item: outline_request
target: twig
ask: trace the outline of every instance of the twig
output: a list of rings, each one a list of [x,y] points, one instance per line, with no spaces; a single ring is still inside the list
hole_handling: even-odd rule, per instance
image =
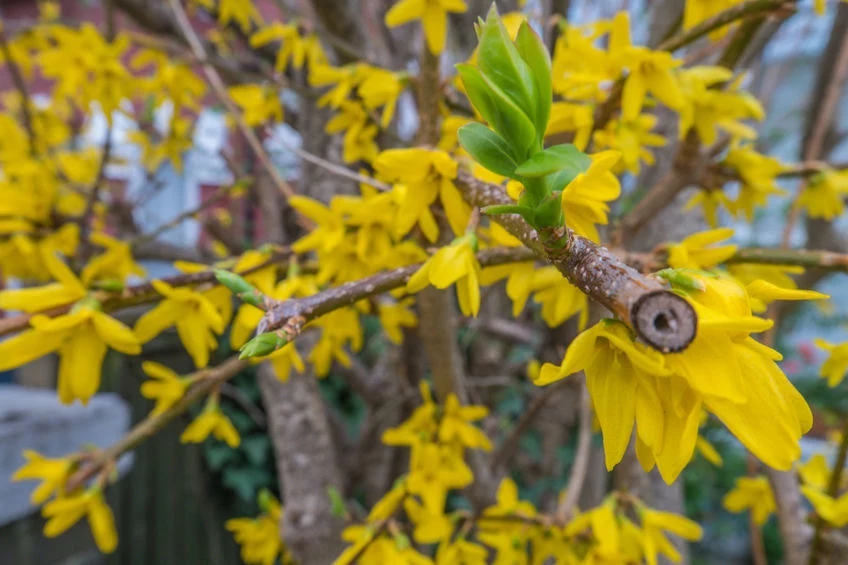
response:
[[[71,491],[83,485],[90,479],[97,475],[104,466],[115,461],[124,453],[133,449],[149,437],[161,430],[165,425],[184,412],[194,403],[208,394],[215,387],[231,378],[249,366],[248,362],[232,358],[216,367],[201,370],[191,374],[199,381],[177,403],[158,415],[150,415],[134,427],[117,442],[108,448],[99,452],[89,462],[70,477],[65,486],[66,491]]]
[[[564,379],[556,382],[548,386],[534,398],[532,403],[522,414],[520,418],[509,434],[494,453],[491,459],[492,470],[495,470],[507,464],[517,448],[520,440],[524,433],[540,414],[542,409],[554,394],[563,388],[568,384],[568,380]]]
[[[803,158],[807,161],[820,158],[828,129],[832,126],[832,122],[840,100],[842,91],[842,86],[848,76],[848,35],[843,35],[829,83],[825,88],[817,113],[814,117],[813,123],[808,140],[805,144]],[[799,218],[801,209],[798,203],[801,195],[806,187],[806,181],[799,186],[790,206],[788,218],[782,235],[781,246],[788,249],[792,232]]]
[[[113,139],[113,132],[112,115],[107,115],[107,129],[99,166],[96,176],[87,198],[84,210],[79,219],[80,239],[80,250],[77,256],[72,261],[76,268],[81,269],[90,256],[91,252],[90,238],[91,234],[91,223],[101,188],[105,180],[105,173],[111,154]],[[116,34],[115,15],[113,0],[106,0],[104,14],[105,22],[105,39],[110,43],[114,42]]]
[[[18,66],[14,60],[9,46],[7,37],[5,33],[5,22],[0,18],[0,49],[6,61],[12,81],[21,98],[21,107],[24,124],[26,130],[29,138],[30,154],[35,157],[37,151],[37,145],[33,119],[30,108],[30,99],[25,82]]]
[[[580,386],[580,398],[579,425],[576,454],[567,485],[567,493],[557,509],[557,518],[560,524],[565,524],[570,520],[582,489],[587,475],[591,451],[592,427],[592,412],[591,401],[585,381],[584,379]]]
[[[132,247],[154,240],[163,233],[177,226],[184,221],[193,218],[206,209],[220,202],[229,196],[230,192],[236,188],[241,186],[246,179],[239,179],[234,184],[220,186],[217,191],[193,209],[185,211],[147,233],[139,235],[128,242]]]
[[[365,298],[395,289],[405,284],[413,274],[420,269],[421,263],[380,273],[319,292],[311,296],[283,301],[271,300],[269,308],[257,327],[257,334],[266,333],[284,328],[291,337],[297,336],[307,322],[336,309],[353,304]],[[487,249],[479,252],[477,256],[481,266],[492,266],[515,262],[526,261],[534,256],[531,250],[521,247]]]
[[[243,392],[236,387],[225,382],[218,384],[218,388],[222,395],[227,397],[234,401],[243,409],[259,428],[263,430],[267,428],[267,420],[263,411],[256,406]]]
[[[236,122],[237,126],[242,133],[279,190],[287,199],[292,197],[296,194],[291,187],[282,177],[271,161],[261,142],[253,131],[246,123],[241,113],[235,105],[229,95],[226,87],[216,69],[209,62],[204,62],[201,66],[216,96]],[[205,48],[192,27],[186,13],[178,0],[167,0],[180,28],[193,53],[199,60],[206,61],[208,57]]]
[[[833,470],[828,484],[827,493],[831,498],[836,498],[839,492],[845,465],[848,460],[848,419],[847,417],[843,425],[841,441]],[[823,531],[826,525],[821,516],[816,516],[814,522],[814,533],[809,556],[809,565],[816,565],[818,559],[818,555],[822,548],[823,536]]]
[[[796,0],[753,0],[738,4],[721,12],[693,27],[661,43],[657,48],[659,50],[674,51],[692,43],[714,31],[737,21],[753,17],[758,17],[769,12],[782,10],[793,7]]]
[[[137,305],[154,300],[159,297],[151,282],[147,282],[131,286],[118,293],[100,290],[92,293],[92,297],[101,303],[104,311],[114,311],[125,307]],[[30,320],[35,314],[53,317],[68,313],[74,304],[68,304],[31,314],[26,313],[6,318],[0,318],[0,337],[27,328]],[[199,284],[212,283],[216,280],[212,269],[205,271],[177,275],[170,277],[158,279],[174,287],[187,286]],[[284,248],[265,261],[252,268],[239,273],[241,275],[246,275],[276,263],[288,260],[292,253],[288,248]]]
[[[275,143],[277,143],[287,150],[292,152],[301,158],[314,164],[338,176],[361,183],[369,185],[382,191],[387,191],[392,189],[391,185],[384,183],[373,178],[359,174],[347,168],[324,159],[299,147],[290,144],[280,139],[275,139]]]
[[[750,512],[748,516],[749,533],[751,541],[753,561],[754,565],[768,565],[765,548],[763,534],[761,529],[754,519],[754,513]],[[758,462],[751,452],[746,452],[746,472],[749,477],[755,477],[758,473]]]

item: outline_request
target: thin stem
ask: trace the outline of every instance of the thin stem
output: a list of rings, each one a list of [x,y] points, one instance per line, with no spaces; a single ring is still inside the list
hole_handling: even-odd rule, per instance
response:
[[[567,485],[567,494],[557,509],[557,518],[560,524],[566,524],[571,518],[586,479],[591,452],[592,426],[592,411],[591,400],[585,380],[580,383],[580,399],[579,424],[576,454]]]
[[[71,491],[83,485],[97,474],[105,466],[115,461],[124,453],[133,449],[149,437],[154,435],[168,423],[186,411],[189,407],[212,391],[218,385],[228,380],[249,366],[248,362],[232,358],[216,367],[201,370],[191,375],[197,379],[197,384],[190,389],[178,402],[160,414],[155,415],[151,414],[134,427],[116,443],[99,453],[67,480],[66,491]]]
[[[846,418],[843,427],[841,440],[835,463],[828,485],[827,492],[828,496],[834,498],[838,495],[844,471],[845,466],[848,461],[848,418]],[[816,565],[818,561],[818,555],[822,547],[824,529],[826,524],[820,516],[816,516],[814,522],[814,534],[811,546],[809,560],[809,565]]]
[[[292,197],[296,194],[291,187],[282,177],[271,161],[261,142],[252,129],[248,126],[240,112],[230,97],[226,87],[217,71],[211,64],[204,62],[202,68],[219,102],[224,105],[227,111],[234,119],[238,128],[259,159],[263,167],[268,173],[279,190],[287,199]],[[169,4],[186,41],[197,58],[203,62],[209,59],[202,43],[192,27],[187,15],[178,0],[168,0]]]
[[[35,156],[37,152],[36,133],[35,135],[34,123],[30,107],[30,99],[25,81],[21,72],[12,55],[11,51],[5,31],[5,23],[0,19],[0,49],[6,61],[12,81],[21,98],[21,108],[25,130],[27,131],[30,148],[30,155]]]

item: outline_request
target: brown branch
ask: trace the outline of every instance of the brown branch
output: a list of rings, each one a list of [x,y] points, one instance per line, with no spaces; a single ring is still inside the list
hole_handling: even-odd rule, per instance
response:
[[[693,129],[680,145],[671,168],[666,174],[638,203],[632,210],[623,217],[618,228],[615,240],[620,242],[633,236],[650,221],[676,197],[679,192],[692,183],[700,176],[700,171],[703,166],[700,155],[698,138]]]
[[[119,292],[112,292],[101,290],[92,293],[93,298],[102,303],[103,310],[108,312],[156,300],[160,297],[150,281],[136,285],[130,286]],[[68,304],[31,314],[27,313],[0,319],[0,337],[8,334],[26,329],[32,316],[37,314],[53,317],[68,313],[74,304]],[[177,275],[161,279],[157,279],[175,287],[212,283],[216,281],[213,271],[211,270]],[[241,275],[246,275],[276,263],[287,261],[292,252],[287,248],[283,248],[266,261],[252,268],[239,273]]]
[[[108,448],[99,452],[68,479],[65,487],[67,491],[71,491],[83,485],[89,480],[95,476],[107,465],[114,462],[124,453],[133,449],[148,438],[161,430],[165,425],[184,412],[194,403],[207,395],[215,386],[228,380],[249,366],[248,362],[232,358],[218,366],[201,370],[191,374],[199,381],[177,403],[158,415],[150,415],[134,427],[117,442]]]
[[[238,128],[279,190],[286,198],[290,198],[296,194],[291,187],[282,177],[271,161],[261,142],[245,121],[243,116],[230,97],[226,87],[215,67],[208,63],[203,63],[202,68],[216,97],[235,121]],[[186,13],[178,0],[168,0],[170,6],[180,29],[195,56],[202,60],[208,59],[205,47],[193,29]]]
[[[311,296],[283,301],[272,300],[270,307],[257,327],[257,333],[266,333],[284,328],[294,336],[298,335],[306,323],[320,316],[342,307],[351,305],[362,299],[395,289],[405,284],[420,267],[421,263],[381,273],[325,290]],[[481,251],[477,256],[481,266],[492,266],[529,260],[534,257],[533,252],[525,248],[495,248]]]
[[[646,343],[663,352],[684,350],[695,336],[697,325],[697,317],[691,305],[682,298],[666,289],[658,280],[643,276],[606,249],[564,227],[540,235],[516,214],[495,215],[495,220],[560,271],[572,284],[631,326]],[[466,201],[471,205],[481,207],[513,203],[502,187],[481,181],[461,170],[455,183]]]
[[[591,452],[592,426],[592,410],[591,401],[585,381],[584,379],[580,386],[580,396],[579,425],[576,453],[567,485],[567,493],[559,505],[557,511],[557,517],[560,524],[565,524],[571,519],[573,511],[579,499],[587,475]]]
[[[819,104],[815,104],[811,127],[805,140],[803,152],[804,161],[808,161],[821,158],[827,133],[832,127],[834,117],[839,105],[844,83],[848,75],[848,34],[841,33],[835,62],[826,61],[826,82],[823,87]],[[784,248],[788,248],[792,231],[799,218],[801,211],[798,201],[806,186],[806,181],[798,189],[792,201],[781,241]]]

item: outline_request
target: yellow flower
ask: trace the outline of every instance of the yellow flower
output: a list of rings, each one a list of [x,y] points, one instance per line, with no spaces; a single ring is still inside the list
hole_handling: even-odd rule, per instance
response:
[[[254,24],[259,25],[262,23],[262,18],[259,12],[253,4],[252,0],[219,0],[217,8],[218,10],[218,20],[221,25],[226,26],[230,21],[234,21],[244,33],[250,31]],[[210,8],[208,4],[209,0],[193,0]]]
[[[333,361],[337,361],[345,367],[351,367],[351,359],[343,347],[348,343],[353,351],[359,351],[363,344],[363,332],[358,313],[354,308],[341,308],[321,317],[311,325],[321,329],[321,337],[308,356],[308,361],[312,363],[316,376],[323,378],[328,375]]]
[[[407,291],[413,293],[419,292],[429,284],[440,289],[444,289],[456,283],[458,299],[461,311],[466,316],[476,316],[479,311],[480,303],[480,295],[479,280],[480,266],[474,251],[471,237],[466,236],[457,240],[450,245],[440,248],[409,280],[406,287]]]
[[[729,8],[745,0],[686,0],[685,7],[683,25],[684,29],[688,30],[704,21]],[[716,41],[724,37],[728,29],[728,25],[711,32],[709,36],[712,41]]]
[[[631,121],[614,119],[610,120],[603,130],[595,132],[594,137],[595,147],[599,149],[612,149],[620,152],[621,159],[614,169],[614,172],[621,172],[625,170],[637,175],[641,169],[641,161],[652,166],[655,162],[655,158],[649,147],[663,147],[666,143],[665,137],[651,131],[659,120],[656,116],[648,114],[641,114]]]
[[[586,149],[591,135],[594,123],[593,107],[590,105],[556,101],[552,103],[550,115],[545,135],[547,137],[566,132],[574,132],[573,144],[582,151]]]
[[[643,508],[641,516],[644,550],[646,562],[650,565],[657,565],[657,554],[665,555],[670,561],[677,563],[681,561],[681,556],[674,546],[666,537],[662,530],[670,532],[688,541],[696,541],[701,539],[703,532],[698,524],[684,517],[672,513]]]
[[[284,73],[290,60],[294,69],[301,69],[306,59],[307,51],[307,43],[301,39],[297,24],[284,24],[280,22],[274,22],[250,36],[250,47],[260,47],[274,41],[280,41],[281,45],[277,55],[275,69],[276,73]]]
[[[83,283],[87,285],[97,280],[115,279],[122,282],[132,275],[140,277],[145,276],[145,270],[134,261],[130,245],[126,242],[118,240],[104,233],[100,232],[91,235],[90,241],[105,250],[103,253],[91,258],[82,271],[80,277]]]
[[[618,161],[621,155],[616,151],[605,151],[591,155],[592,163],[587,171],[576,176],[562,191],[562,208],[565,218],[566,225],[580,235],[588,238],[595,242],[599,242],[599,236],[595,224],[608,224],[607,214],[609,210],[607,203],[616,199],[620,194],[621,189],[618,179],[609,171]]]
[[[742,146],[734,143],[722,163],[735,171],[741,179],[742,183],[736,200],[730,205],[726,202],[720,202],[737,216],[744,214],[748,221],[752,221],[755,208],[764,206],[767,202],[768,196],[786,194],[777,185],[777,176],[787,168],[778,159],[760,154],[749,146]],[[719,190],[715,190],[713,194],[724,194]],[[708,187],[719,189],[721,187]]]
[[[696,444],[696,449],[705,459],[715,466],[723,466],[723,460],[721,456],[712,444],[707,440],[703,436],[699,435]]]
[[[488,415],[488,409],[484,406],[462,406],[455,394],[449,394],[445,402],[444,411],[440,424],[439,433],[439,441],[444,443],[457,442],[464,447],[475,449],[491,450],[492,446],[487,436],[479,429],[470,423],[481,419]]]
[[[226,529],[233,533],[235,541],[241,546],[241,556],[246,565],[274,565],[277,561],[277,557],[280,556],[284,564],[289,563],[291,558],[281,540],[280,524],[282,513],[282,509],[279,503],[274,497],[269,495],[263,513],[255,519],[247,518],[236,518],[227,520],[225,524]]]
[[[208,365],[210,351],[217,348],[216,334],[220,335],[224,330],[225,325],[222,317],[206,296],[186,288],[174,288],[162,281],[153,280],[152,284],[154,289],[165,298],[155,307],[140,317],[136,323],[134,330],[140,342],[146,343],[171,326],[176,326],[177,332],[181,341],[192,358],[197,368],[204,368]]]
[[[363,77],[357,91],[367,109],[372,110],[384,106],[380,125],[385,129],[389,125],[394,114],[397,101],[407,83],[406,74],[393,72],[379,68],[366,66],[362,71]]]
[[[827,379],[828,386],[832,388],[837,386],[843,380],[848,369],[848,342],[836,345],[828,342],[822,339],[816,339],[815,342],[817,346],[827,351],[829,355],[819,370],[819,375]]]
[[[765,476],[756,477],[741,477],[736,479],[736,487],[723,498],[722,503],[727,510],[734,513],[742,512],[747,509],[751,510],[754,522],[759,525],[763,525],[771,514],[775,512],[776,505],[770,484]]]
[[[745,287],[752,305],[752,309],[756,311],[763,311],[756,308],[760,305],[766,305],[777,300],[818,300],[829,299],[830,296],[816,291],[784,288],[771,283],[765,280],[755,280]]]
[[[663,51],[653,51],[645,47],[632,46],[630,38],[629,17],[627,12],[618,12],[614,18],[610,38],[610,55],[629,70],[622,94],[622,114],[625,121],[635,120],[641,112],[647,93],[651,94],[671,109],[678,110],[684,105],[684,98],[677,78],[671,70],[681,65],[683,61],[675,60],[670,53]]]
[[[841,215],[844,209],[843,199],[848,192],[848,172],[842,171],[833,171],[827,170],[815,175],[806,186],[797,201],[797,205],[806,211],[808,216],[812,218],[821,218],[827,220],[831,220]]]
[[[488,562],[488,553],[485,547],[468,541],[459,537],[451,542],[447,542],[440,544],[435,557],[435,561],[436,565],[454,565],[458,564],[469,565],[486,565]]]
[[[714,229],[718,224],[718,219],[717,215],[719,207],[730,208],[732,203],[720,188],[714,190],[699,190],[687,203],[684,208],[686,211],[693,209],[700,204],[702,206],[704,215],[708,225]]]
[[[223,413],[215,400],[210,399],[203,410],[182,433],[180,439],[181,443],[201,443],[211,434],[217,439],[226,443],[232,448],[238,447],[240,440],[239,434],[229,419]]]
[[[737,139],[754,140],[757,136],[756,130],[741,121],[752,119],[759,121],[765,118],[765,112],[758,100],[750,93],[739,91],[740,80],[731,81],[733,74],[730,70],[722,67],[698,66],[681,71],[680,75],[686,102],[680,110],[679,138],[684,139],[689,131],[694,128],[703,144],[709,146],[716,141],[720,129]],[[722,83],[730,83],[723,88],[716,88]]]
[[[796,467],[803,483],[810,487],[824,491],[828,487],[832,474],[831,470],[824,455],[820,454],[816,454],[805,463]]]
[[[385,22],[388,27],[395,27],[419,18],[422,22],[428,47],[431,53],[438,55],[444,48],[447,31],[447,13],[462,13],[468,10],[464,0],[400,0],[386,13]]]
[[[536,510],[532,503],[520,500],[518,494],[518,489],[516,483],[510,478],[506,478],[501,481],[496,494],[496,504],[488,508],[483,511],[483,521],[487,517],[500,517],[513,516],[531,518],[536,515]]]
[[[413,538],[417,543],[424,544],[439,543],[450,538],[453,530],[452,520],[444,512],[444,503],[436,507],[431,507],[421,504],[415,498],[409,497],[404,500],[404,509],[411,522],[415,525],[413,532]]]
[[[61,458],[55,459],[47,458],[32,450],[25,450],[23,454],[27,462],[13,474],[11,480],[16,481],[38,479],[42,481],[32,493],[30,501],[34,505],[39,505],[43,503],[53,494],[60,496],[64,494],[65,484],[76,462],[69,458]]]
[[[703,291],[691,291],[687,297],[698,315],[699,328],[695,340],[682,352],[663,355],[636,342],[629,329],[621,323],[606,320],[580,334],[571,344],[560,367],[550,364],[544,365],[535,381],[538,385],[547,384],[582,369],[586,374],[588,387],[603,434],[607,466],[611,468],[622,458],[635,423],[637,433],[636,453],[645,470],[657,465],[665,481],[672,482],[691,458],[698,440],[698,424],[702,407],[715,414],[741,442],[766,464],[787,471],[800,454],[799,439],[812,426],[812,415],[805,401],[775,363],[781,355],[749,337],[750,333],[763,331],[771,326],[771,321],[752,316],[748,296],[743,287],[730,278],[701,276],[693,273],[703,286]]]
[[[679,244],[673,244],[668,246],[668,263],[670,267],[677,268],[698,269],[703,270],[710,269],[722,263],[735,254],[738,247],[734,245],[712,246],[733,236],[734,230],[730,228],[720,228],[690,235],[682,240]]]
[[[99,550],[104,553],[111,553],[116,549],[118,540],[112,512],[104,500],[103,492],[95,486],[81,493],[57,499],[45,505],[42,510],[42,514],[47,520],[44,529],[44,536],[49,537],[55,537],[66,531],[83,517],[87,517],[95,542]]]
[[[233,313],[233,301],[231,291],[222,285],[217,285],[203,292],[203,296],[209,300],[220,314],[226,326],[229,323]],[[186,273],[197,273],[207,271],[211,268],[206,264],[177,261],[172,265],[181,272]]]
[[[108,347],[129,355],[138,355],[141,351],[141,345],[128,327],[100,311],[98,303],[79,302],[69,314],[51,318],[41,315],[34,315],[29,322],[32,328],[0,343],[0,371],[20,366],[58,349],[60,358],[57,388],[60,400],[67,404],[79,398],[84,405],[99,387],[103,360]]]
[[[418,318],[409,308],[409,301],[404,302],[382,303],[378,304],[378,314],[383,330],[391,343],[399,344],[403,342],[403,336],[402,327],[415,327],[418,323]]]
[[[153,379],[142,383],[140,390],[143,397],[157,401],[151,414],[155,415],[163,413],[181,399],[190,384],[189,380],[181,377],[177,373],[165,366],[151,361],[146,361],[141,364],[143,372]]]
[[[431,392],[426,382],[421,381],[419,388],[421,392],[423,403],[413,411],[412,415],[398,427],[387,429],[382,436],[382,441],[387,445],[405,445],[412,446],[424,441],[429,441],[435,438],[438,428],[436,417],[437,406],[433,401]]]
[[[59,259],[51,249],[41,249],[40,257],[49,274],[54,278],[56,282],[37,287],[14,290],[6,290],[0,291],[0,309],[7,310],[19,310],[32,313],[47,310],[54,307],[73,303],[85,297],[86,290],[83,284],[65,263]]]
[[[262,359],[266,359],[270,361],[274,369],[276,376],[283,382],[287,381],[291,373],[293,367],[298,374],[303,373],[306,369],[305,365],[296,347],[294,342],[291,342]]]
[[[441,201],[453,232],[457,235],[464,233],[471,211],[453,182],[457,174],[457,163],[444,151],[418,148],[384,150],[373,163],[380,178],[406,185],[406,192],[398,212],[396,234],[399,238],[409,232],[417,222],[430,240],[434,242],[439,230],[431,219],[429,207],[438,197]]]
[[[418,495],[426,506],[430,508],[437,508],[443,505],[447,491],[469,485],[474,479],[472,472],[463,459],[463,449],[460,445],[451,446],[432,443],[412,445],[410,460],[410,470],[407,482],[409,492]]]
[[[807,485],[803,485],[800,490],[808,499],[818,515],[826,522],[833,527],[840,528],[848,524],[848,492],[837,498],[832,497],[820,490]]]
[[[639,419],[650,425],[651,437],[647,438],[648,445],[661,444],[660,438],[654,438],[662,433],[662,411],[650,413],[661,401],[652,385],[656,375],[667,377],[670,373],[664,366],[662,355],[634,341],[628,328],[619,322],[602,321],[578,336],[569,346],[561,367],[548,363],[544,364],[534,384],[543,385],[555,381],[582,369],[586,373],[587,384],[603,434],[607,468],[612,469],[621,459],[626,451],[637,415],[637,403],[640,408]],[[675,446],[685,452],[685,446]],[[643,382],[648,386],[638,386]]]
[[[266,124],[270,121],[279,122],[283,121],[283,110],[278,93],[273,88],[250,84],[229,87],[229,94],[233,101],[241,108],[245,123],[249,126],[258,126]]]

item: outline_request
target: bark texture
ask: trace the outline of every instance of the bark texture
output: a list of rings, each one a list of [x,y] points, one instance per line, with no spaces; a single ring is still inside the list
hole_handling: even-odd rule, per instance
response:
[[[270,365],[264,363],[259,370],[258,378],[269,421],[269,429],[275,453],[279,480],[285,506],[281,532],[287,546],[297,561],[317,565],[330,565],[345,547],[340,535],[344,523],[332,513],[328,489],[333,488],[341,491],[342,483],[330,426],[315,376],[310,370],[302,374],[293,373],[286,383],[279,381]]]

